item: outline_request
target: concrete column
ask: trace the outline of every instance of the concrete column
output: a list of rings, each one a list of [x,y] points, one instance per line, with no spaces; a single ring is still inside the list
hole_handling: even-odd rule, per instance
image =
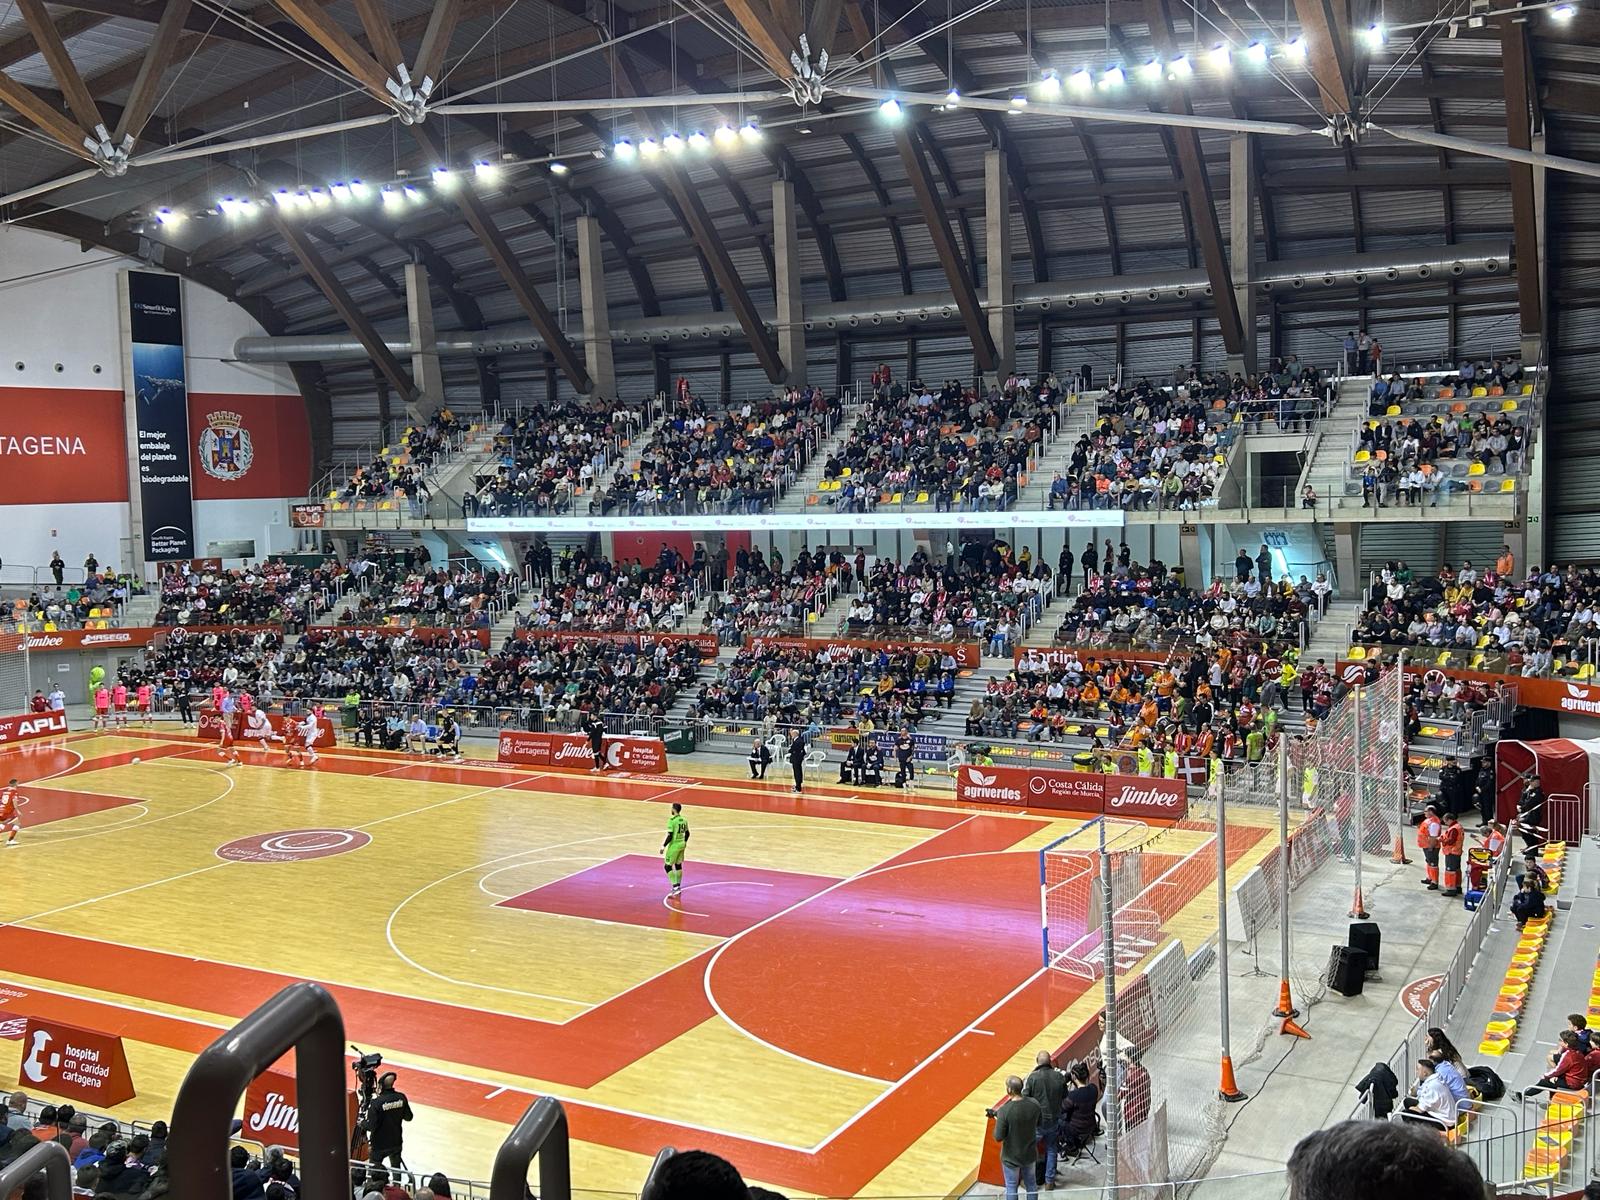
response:
[[[597,219],[583,214],[577,221],[580,298],[583,317],[585,358],[592,385],[591,394],[610,399],[617,398],[600,229]]]
[[[1548,426],[1547,406],[1541,406],[1534,418],[1535,425],[1531,432],[1535,450],[1528,468],[1528,482],[1523,504],[1523,528],[1526,554],[1517,556],[1517,570],[1524,573],[1529,564],[1547,565],[1547,547],[1545,529],[1546,503],[1546,465],[1549,449],[1546,437]],[[1547,168],[1533,167],[1535,227],[1540,277],[1540,293],[1548,326],[1549,283],[1548,278],[1548,213]],[[1530,366],[1538,362],[1543,349],[1542,336],[1525,336],[1521,340],[1521,351],[1524,364]],[[1540,154],[1546,151],[1546,136],[1541,133],[1531,139],[1532,149]]]
[[[1359,569],[1359,554],[1360,524],[1352,522],[1336,522],[1334,526],[1335,544],[1335,568],[1337,575],[1337,595],[1345,600],[1359,597],[1365,584]]]
[[[787,384],[802,386],[807,383],[806,346],[794,189],[792,182],[778,179],[772,186],[773,247],[777,317],[776,337],[779,357],[787,371]]]
[[[410,262],[404,269],[407,303],[408,331],[412,348],[412,375],[418,394],[415,400],[407,404],[407,420],[413,424],[424,424],[444,402],[444,388],[439,356],[433,350],[435,343],[435,329],[428,274],[424,266]]]
[[[985,153],[985,303],[988,310],[989,331],[998,355],[997,373],[1002,379],[1016,368],[1015,311],[1011,304],[1013,289],[1011,246],[1010,188],[1003,153],[996,148]]]
[[[1245,346],[1242,365],[1247,374],[1258,370],[1256,325],[1257,321],[1255,293],[1250,281],[1254,249],[1254,218],[1256,207],[1256,177],[1253,169],[1252,142],[1249,134],[1235,134],[1230,137],[1229,177],[1230,181],[1230,275],[1234,285],[1235,299],[1245,333]]]

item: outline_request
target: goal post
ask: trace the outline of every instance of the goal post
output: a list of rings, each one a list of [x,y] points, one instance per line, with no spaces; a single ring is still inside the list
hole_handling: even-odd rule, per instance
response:
[[[1143,889],[1144,869],[1139,856],[1152,831],[1145,823],[1102,817],[1090,819],[1039,850],[1039,867],[1043,966],[1088,979],[1100,978],[1104,900],[1101,876],[1101,826],[1105,826],[1105,854],[1111,865],[1112,897],[1135,896]]]

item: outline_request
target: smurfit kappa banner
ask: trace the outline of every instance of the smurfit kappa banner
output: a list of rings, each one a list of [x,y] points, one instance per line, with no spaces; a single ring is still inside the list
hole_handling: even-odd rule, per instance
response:
[[[194,558],[195,541],[181,289],[178,276],[130,270],[126,275],[130,339],[129,355],[133,435],[145,559],[152,562]]]

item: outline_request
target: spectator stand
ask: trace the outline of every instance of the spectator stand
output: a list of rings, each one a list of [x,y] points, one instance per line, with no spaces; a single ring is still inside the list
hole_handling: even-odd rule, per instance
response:
[[[189,563],[164,570],[159,585],[159,607],[153,622],[159,626],[232,623],[252,625],[272,624],[300,630],[329,615],[341,598],[354,589],[357,581],[348,566],[330,558],[313,565],[303,561],[292,562],[279,558],[268,558],[257,564],[224,571],[209,564]]]
[[[394,511],[404,509],[417,514],[429,491],[429,480],[463,450],[466,440],[476,429],[457,418],[449,408],[441,408],[423,425],[401,425],[398,421],[382,433],[381,440],[370,441],[356,451],[352,459],[337,465],[313,485],[308,494],[310,501],[322,504],[329,513]]]
[[[804,503],[846,513],[919,508],[929,511],[1004,511],[1015,507],[1049,444],[1060,432],[1067,395],[1053,374],[1036,386],[1026,377],[1014,376],[982,396],[952,380],[935,389],[915,382],[909,387],[881,378],[875,381],[854,427],[828,457],[815,492],[807,495]]]
[[[3,625],[6,632],[26,633],[51,632],[67,629],[106,629],[122,625],[125,605],[131,593],[130,581],[107,572],[102,575],[92,576],[80,584],[55,587],[52,578],[41,588],[11,598]]]
[[[520,601],[516,615],[516,628],[536,631],[657,632],[680,632],[710,591],[706,571],[696,570],[674,553],[647,568],[636,562],[631,568],[624,562],[613,564],[604,557],[575,554],[564,560],[560,579],[529,584],[527,596]]]
[[[1525,488],[1539,412],[1545,401],[1550,376],[1541,366],[1525,370],[1519,361],[1475,363],[1470,360],[1453,369],[1397,370],[1374,383],[1367,417],[1351,431],[1343,484],[1339,507],[1390,505],[1417,507],[1448,506],[1463,495],[1512,495]]]
[[[368,563],[353,574],[355,581],[351,604],[338,613],[337,624],[364,626],[390,624],[435,627],[454,625],[488,628],[516,606],[523,586],[520,574],[485,567],[480,560],[466,555],[449,559],[443,568],[433,569],[427,561],[408,565]]]
[[[734,569],[721,592],[712,596],[702,623],[702,632],[716,636],[723,645],[740,646],[750,637],[801,637],[815,634],[827,609],[844,595],[853,577],[852,564],[839,553],[824,557],[803,551],[786,567],[779,553],[769,558],[761,551],[740,550],[736,553]]]
[[[789,389],[781,396],[760,394],[722,411],[713,411],[682,381],[663,418],[635,456],[625,457],[605,491],[593,495],[588,511],[600,515],[696,515],[770,512],[806,471],[823,445],[834,435],[843,411],[843,401],[817,388]]]
[[[605,475],[627,458],[655,408],[653,399],[639,409],[601,404],[587,407],[573,400],[555,409],[522,410],[506,415],[494,437],[492,453],[470,472],[459,506],[449,495],[438,495],[429,512],[437,516],[531,516],[564,515],[585,511]]]

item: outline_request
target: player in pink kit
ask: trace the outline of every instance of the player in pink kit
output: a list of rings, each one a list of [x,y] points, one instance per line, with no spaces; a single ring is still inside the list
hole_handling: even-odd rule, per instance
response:
[[[141,721],[144,727],[149,728],[153,726],[154,689],[148,682],[140,684],[136,691],[136,702]]]
[[[7,832],[6,848],[14,848],[20,826],[18,807],[19,794],[17,786],[18,782],[14,777],[5,788],[0,789],[0,828]]]
[[[116,727],[121,728],[127,727],[128,688],[119,678],[112,687],[112,702]]]
[[[219,720],[220,738],[219,756],[236,766],[241,761],[235,746],[234,723],[236,719],[237,705],[234,696],[225,688],[218,688],[212,693],[221,692],[221,700],[217,710]]]
[[[102,729],[109,727],[111,696],[111,691],[103,685],[94,692],[94,713],[93,728]]]

